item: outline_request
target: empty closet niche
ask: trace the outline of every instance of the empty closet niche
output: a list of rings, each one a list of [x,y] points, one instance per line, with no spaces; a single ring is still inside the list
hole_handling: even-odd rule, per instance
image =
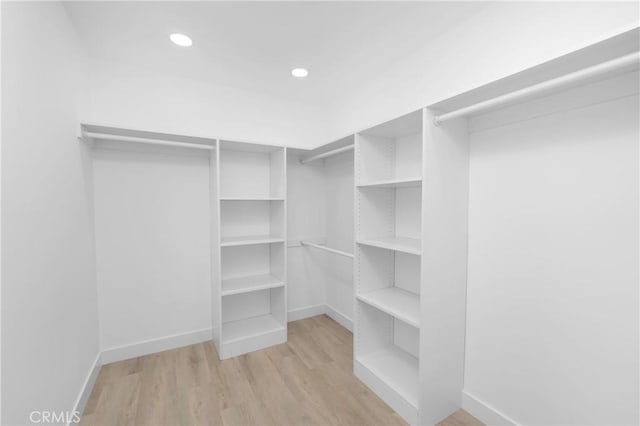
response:
[[[421,254],[421,187],[397,187],[392,188],[368,187],[359,187],[356,195],[357,211],[359,223],[357,231],[357,240],[358,244],[378,247],[401,251],[406,253]]]
[[[416,254],[421,254],[421,238],[422,144],[422,119],[421,110],[359,133],[356,138],[356,212],[358,224],[356,239],[358,243]]]
[[[221,295],[226,296],[284,286],[285,278],[284,263],[285,251],[284,244],[280,243],[264,244],[241,246],[232,246],[223,248],[221,258]]]
[[[286,321],[284,305],[284,286],[275,288],[234,294],[223,296],[222,313],[222,331],[221,336],[223,347],[221,359],[266,347],[285,341],[285,325]]]
[[[285,205],[283,200],[229,200],[221,199],[220,212],[220,224],[221,246],[228,246],[279,242],[284,242]]]
[[[283,200],[285,196],[285,149],[281,147],[224,141],[220,141],[220,157],[219,161],[220,185],[219,194],[221,200]]]
[[[420,186],[422,178],[422,111],[412,113],[356,134],[356,186],[361,187],[389,187]]]
[[[358,301],[357,310],[358,331],[355,338],[358,350],[354,358],[354,373],[359,378],[406,420],[411,424],[418,424],[419,390],[419,365],[418,360],[419,330],[388,314],[365,303]]]
[[[280,343],[286,341],[286,302],[284,261],[285,263],[285,248],[283,243],[273,243],[223,247],[221,257],[221,340],[220,358],[226,358]]]
[[[357,247],[358,254],[356,298],[360,301],[384,312],[418,329],[420,322],[420,257],[412,254],[366,246]]]

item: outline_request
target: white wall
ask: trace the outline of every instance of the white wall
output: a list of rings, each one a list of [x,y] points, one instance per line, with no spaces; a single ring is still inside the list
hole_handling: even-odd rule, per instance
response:
[[[293,320],[301,316],[323,312],[326,304],[329,309],[329,314],[342,321],[342,325],[350,325],[353,318],[354,295],[353,290],[353,263],[351,259],[322,251],[318,249],[298,245],[300,239],[310,240],[351,253],[353,249],[353,153],[348,153],[324,160],[301,164],[299,155],[290,153],[288,160],[288,237],[289,241],[288,256],[288,297],[289,321]]]
[[[631,24],[639,24],[639,2],[495,2],[434,40],[425,40],[425,47],[387,69],[381,69],[374,80],[365,81],[327,107],[331,118],[328,142],[379,123],[415,110],[525,69],[572,51]]]
[[[300,315],[305,315],[317,311],[325,304],[326,258],[324,253],[317,250],[300,246],[298,240],[305,239],[317,240],[325,238],[326,234],[325,210],[327,205],[326,194],[326,184],[323,165],[319,162],[301,165],[299,156],[289,151],[287,167],[287,196],[288,222],[287,227],[289,244],[288,253],[288,299],[289,321]]]
[[[353,152],[347,153],[325,159],[324,171],[327,189],[326,216],[326,243],[329,247],[352,253],[354,249],[354,165]],[[354,298],[353,275],[353,259],[329,253],[327,260],[326,295],[326,304],[332,309],[350,321],[353,321]]]
[[[84,54],[63,8],[59,3],[2,2],[2,230],[2,389],[2,424],[27,424],[31,410],[71,411],[99,351],[97,303],[91,199],[91,170],[85,147],[76,140],[79,101],[86,70]]]
[[[211,297],[209,191],[209,153],[191,152],[169,148],[140,149],[139,151],[98,148],[94,152],[95,211],[98,289],[99,294],[101,350],[108,352],[107,362],[123,357],[138,355],[141,349],[127,350],[119,347],[138,344],[151,340],[180,335],[206,336],[211,326]],[[159,350],[152,345],[151,350]]]
[[[228,87],[216,86],[195,80],[171,76],[158,71],[96,61],[91,62],[91,106],[88,112],[88,120],[95,123],[145,130],[211,137],[216,137],[303,148],[308,148],[326,142],[325,112],[317,107],[272,96]]]
[[[2,365],[1,361],[2,347],[2,340],[0,337],[0,424],[2,421]],[[0,218],[2,217],[2,149],[0,148]],[[2,305],[2,244],[0,244],[0,310]],[[1,53],[2,39],[2,6],[0,3],[0,51]],[[2,86],[0,83],[0,116],[1,116],[2,104]],[[2,119],[0,119],[0,146],[1,144],[3,132],[2,127]],[[2,221],[0,220],[0,241],[2,241]],[[2,324],[2,316],[0,313],[0,334],[1,336]],[[0,82],[2,81],[2,68],[0,65]],[[0,64],[2,62],[0,57]]]
[[[470,171],[469,252],[465,392],[514,422],[539,425],[602,424],[638,424],[639,324],[638,307],[638,141],[640,137],[638,118],[638,73],[631,74],[519,106],[472,120]],[[497,417],[480,417],[489,423]],[[482,416],[483,408],[474,413]]]

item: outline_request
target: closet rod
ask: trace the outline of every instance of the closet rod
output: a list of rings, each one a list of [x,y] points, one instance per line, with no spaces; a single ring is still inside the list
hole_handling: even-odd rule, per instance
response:
[[[301,163],[303,164],[330,156],[354,149],[354,144],[328,151],[317,155],[301,159]]]
[[[339,250],[330,248],[319,244],[313,243],[309,241],[303,241],[303,240],[299,243],[304,246],[308,246],[333,253],[343,256],[351,258],[355,257],[354,256],[353,254]]]
[[[158,145],[173,146],[199,149],[212,150],[214,147],[210,145],[182,142],[164,140],[129,136],[114,135],[90,132],[86,132],[83,136],[85,137],[107,141],[117,141],[141,143]]]
[[[637,63],[640,59],[640,52],[634,52],[609,61],[605,62],[543,82],[485,101],[466,107],[436,116],[434,118],[435,125],[439,125],[445,121],[465,116],[513,102],[523,98],[549,91],[565,86],[582,82],[590,78],[628,67]]]

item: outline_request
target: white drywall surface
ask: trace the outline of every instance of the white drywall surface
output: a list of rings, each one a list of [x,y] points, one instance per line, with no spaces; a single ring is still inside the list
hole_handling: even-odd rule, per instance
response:
[[[327,246],[353,254],[354,228],[353,212],[354,206],[354,174],[353,151],[325,159],[324,171],[327,188],[326,221],[326,242]],[[353,259],[335,254],[327,254],[327,275],[325,284],[326,292],[326,304],[353,322],[354,297],[353,276]]]
[[[91,165],[86,146],[76,139],[83,90],[87,72],[86,59],[63,7],[57,2],[3,2],[2,7],[2,266],[2,424],[30,424],[30,411],[39,410],[66,414],[73,410],[84,382],[99,352],[98,322],[93,227]]]
[[[112,150],[98,147],[93,153],[95,190],[97,266],[100,311],[101,343],[103,350],[135,344],[143,341],[190,333],[211,328],[210,285],[209,160],[207,154],[181,152],[171,148],[146,149],[142,152]]]
[[[299,102],[281,99],[277,97],[224,86],[216,86],[195,80],[163,74],[161,70],[149,70],[118,64],[92,61],[90,69],[91,93],[91,104],[88,113],[88,120],[95,123],[145,130],[190,135],[225,138],[236,140],[304,148],[309,148],[327,141],[323,112],[319,107]]]
[[[640,7],[638,2],[597,2],[494,2],[433,40],[425,40],[424,48],[380,71],[375,78],[363,81],[327,107],[330,112],[329,141],[416,110],[539,64],[583,47],[620,30],[639,23]]]
[[[634,73],[584,89],[579,89],[472,120],[470,168],[469,252],[465,392],[501,414],[520,424],[557,425],[604,424],[638,424],[638,337],[638,140],[638,73]]]
[[[326,234],[325,211],[327,203],[326,196],[326,184],[322,162],[316,162],[305,165],[301,164],[299,156],[289,152],[287,166],[287,195],[288,221],[287,228],[290,245],[288,249],[288,310],[293,311],[319,305],[324,305],[326,299],[324,287],[327,275],[325,253],[299,245],[299,241],[308,239],[312,240],[323,239]]]

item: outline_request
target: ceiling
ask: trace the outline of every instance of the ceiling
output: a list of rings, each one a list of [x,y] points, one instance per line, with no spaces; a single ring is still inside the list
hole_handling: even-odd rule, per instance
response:
[[[479,11],[484,2],[165,2],[66,2],[65,6],[91,57],[95,59],[151,69],[168,74],[205,81],[210,83],[263,92],[285,98],[322,105],[365,82],[369,78],[382,72],[399,59],[416,51],[431,39]],[[189,48],[174,46],[167,37],[175,32],[188,34],[195,44]],[[304,79],[296,79],[289,74],[294,67],[308,68],[310,75]]]

